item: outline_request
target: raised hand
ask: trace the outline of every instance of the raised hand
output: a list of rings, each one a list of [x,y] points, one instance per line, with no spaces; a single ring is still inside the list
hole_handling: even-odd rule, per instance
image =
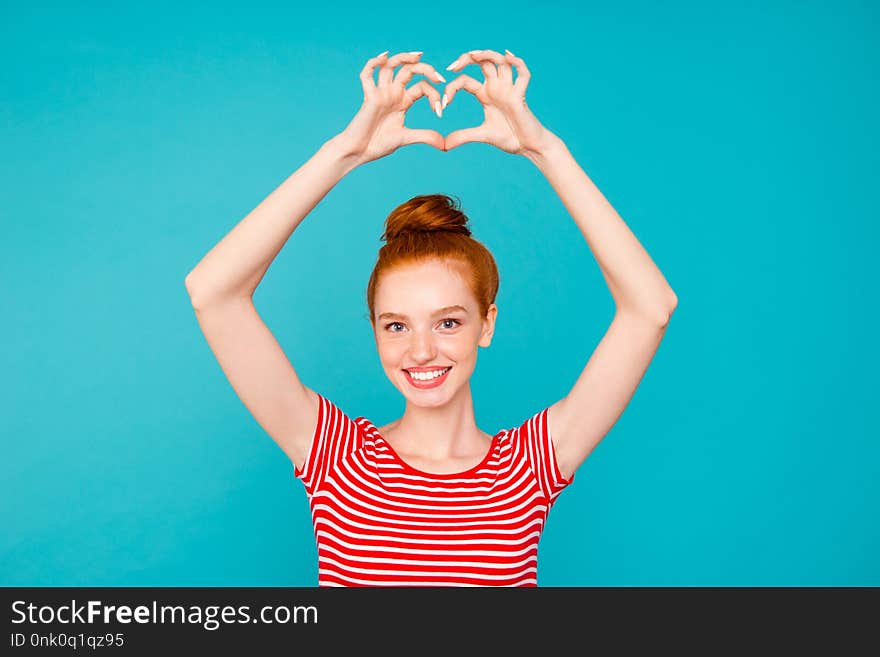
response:
[[[358,165],[383,157],[404,145],[416,143],[428,144],[440,150],[444,150],[445,142],[443,135],[436,131],[427,129],[411,129],[403,126],[406,113],[418,98],[426,95],[439,118],[442,114],[439,92],[426,81],[422,80],[406,88],[405,86],[417,72],[442,82],[446,80],[429,64],[418,62],[421,52],[401,53],[388,58],[387,52],[368,60],[360,75],[364,93],[364,100],[360,109],[339,137]],[[378,82],[374,82],[373,73],[379,67]],[[394,67],[403,64],[395,76]]]
[[[525,96],[530,77],[530,73],[523,60],[509,51],[504,55],[491,50],[476,50],[461,54],[446,70],[457,71],[469,64],[479,64],[486,79],[481,83],[467,75],[460,75],[446,86],[442,108],[450,104],[458,90],[463,89],[473,94],[484,107],[485,120],[480,126],[454,131],[445,137],[445,150],[450,150],[464,143],[481,142],[490,144],[510,153],[529,156],[538,153],[545,145],[551,134],[539,121],[527,106]],[[517,81],[513,82],[512,66],[517,69]]]

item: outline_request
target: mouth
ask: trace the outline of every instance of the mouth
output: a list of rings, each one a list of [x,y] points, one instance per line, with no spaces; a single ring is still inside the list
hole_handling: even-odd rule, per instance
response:
[[[419,373],[420,376],[427,374],[428,378],[419,379],[414,377],[412,373],[408,370],[404,369],[407,381],[414,387],[420,389],[426,389],[435,388],[443,384],[452,368],[451,366],[446,368],[432,371],[424,374]],[[435,372],[440,372],[440,374],[435,374]]]

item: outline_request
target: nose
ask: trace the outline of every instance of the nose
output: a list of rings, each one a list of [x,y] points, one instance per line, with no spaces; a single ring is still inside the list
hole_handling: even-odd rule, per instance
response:
[[[411,339],[410,348],[410,352],[413,360],[418,363],[429,362],[434,359],[436,352],[436,347],[433,336],[430,331],[424,332],[414,331]]]

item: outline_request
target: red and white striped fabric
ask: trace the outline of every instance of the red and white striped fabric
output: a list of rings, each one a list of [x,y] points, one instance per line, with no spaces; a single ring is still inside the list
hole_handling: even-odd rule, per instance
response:
[[[489,451],[481,463],[462,473],[440,474],[421,472],[404,462],[366,417],[351,419],[320,393],[319,421],[303,469],[295,468],[295,474],[306,486],[318,550],[319,586],[537,586],[537,546],[549,511],[557,496],[574,478],[565,479],[558,468],[547,424],[547,407],[516,428],[501,431],[494,436]]]

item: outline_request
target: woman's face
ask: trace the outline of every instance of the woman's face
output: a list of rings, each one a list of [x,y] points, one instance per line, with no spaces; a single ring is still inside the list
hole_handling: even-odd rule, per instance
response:
[[[477,302],[469,288],[456,270],[437,259],[425,263],[400,266],[383,274],[377,286],[374,301],[375,322],[374,331],[379,357],[387,376],[409,401],[420,406],[442,406],[467,385],[476,364],[478,346],[489,347],[492,337],[497,309],[494,303],[489,306],[488,317],[480,317]],[[413,368],[440,371],[450,368],[447,373],[427,381],[418,381],[407,372]]]

